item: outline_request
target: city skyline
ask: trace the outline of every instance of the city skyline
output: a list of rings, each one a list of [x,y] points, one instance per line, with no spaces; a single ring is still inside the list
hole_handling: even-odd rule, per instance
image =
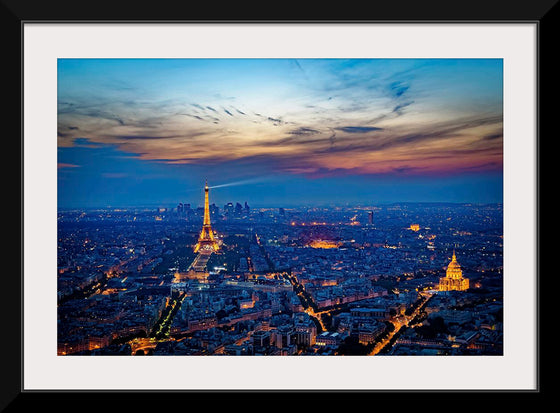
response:
[[[216,205],[238,200],[258,207],[316,205],[332,203],[377,204],[396,202],[446,202],[499,203],[503,202],[502,59],[58,59],[58,208],[86,207],[175,205],[179,202],[198,203],[202,183],[208,178]]]

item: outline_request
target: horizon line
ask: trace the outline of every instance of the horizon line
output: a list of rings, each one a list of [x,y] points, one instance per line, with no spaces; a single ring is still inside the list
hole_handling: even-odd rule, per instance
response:
[[[474,205],[478,206],[493,205],[503,205],[503,202],[478,202],[464,201],[460,202],[446,201],[392,201],[388,202],[381,202],[368,204],[360,203],[336,204],[324,204],[272,205],[260,205],[258,204],[253,206],[249,205],[252,208],[306,208],[329,207],[334,207],[338,208],[343,207],[349,208],[362,207],[362,208],[369,207],[412,204],[419,205],[450,205],[457,206]],[[168,203],[164,204],[149,204],[127,205],[84,206],[57,206],[57,210],[80,210],[91,209],[95,210],[106,209],[138,209],[161,208],[176,208],[179,202],[172,205]]]

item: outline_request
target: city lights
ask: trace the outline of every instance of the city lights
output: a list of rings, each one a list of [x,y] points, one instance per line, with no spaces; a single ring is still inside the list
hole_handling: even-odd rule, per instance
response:
[[[495,227],[501,222],[502,205],[446,207],[443,211],[434,206],[376,207],[376,227],[346,225],[345,217],[367,218],[369,208],[338,208],[290,209],[283,214],[262,215],[258,207],[237,216],[226,208],[214,213],[212,225],[206,213],[212,208],[205,191],[204,206],[188,218],[184,210],[167,209],[162,222],[152,220],[162,213],[158,210],[99,211],[97,215],[63,211],[59,215],[59,355],[92,354],[290,355],[320,354],[327,355],[359,354],[368,355],[430,354],[501,354],[502,265],[501,260],[502,237],[491,230],[473,237],[474,229],[489,222]],[[418,238],[406,222],[410,215],[422,217],[422,222],[429,223],[430,233]],[[219,248],[192,248],[197,245],[210,246],[219,242]],[[85,221],[76,228],[75,213]],[[485,211],[482,223],[471,220]],[[465,229],[456,231],[456,222],[461,222]],[[452,214],[454,224],[450,224],[445,214]]]
[[[57,59],[57,226],[57,354],[68,358],[74,355],[165,356],[292,356],[503,355],[504,248],[503,161],[503,62],[501,58],[438,59],[314,59],[178,59],[62,58]]]

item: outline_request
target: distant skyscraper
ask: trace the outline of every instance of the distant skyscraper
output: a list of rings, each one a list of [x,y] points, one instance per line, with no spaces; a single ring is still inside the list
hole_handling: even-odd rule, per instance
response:
[[[224,205],[224,212],[226,215],[230,215],[234,213],[234,208],[233,203],[230,202]]]
[[[210,212],[211,216],[217,216],[219,213],[219,207],[214,204],[216,203],[212,203],[210,206]]]
[[[285,216],[285,212],[284,208],[280,207],[279,210],[279,215],[281,216]]]
[[[368,223],[369,225],[373,225],[373,211],[369,211],[368,214]]]
[[[188,203],[184,203],[183,206],[183,213],[186,219],[188,220],[192,217],[193,211],[191,208],[191,205]]]
[[[453,255],[450,263],[447,268],[445,277],[440,278],[439,283],[438,290],[441,291],[463,291],[469,289],[469,280],[463,277],[461,268],[459,264],[456,259],[455,251],[453,251]]]
[[[242,205],[238,202],[237,201],[235,208],[235,214],[239,216],[242,215],[242,211],[243,209]]]

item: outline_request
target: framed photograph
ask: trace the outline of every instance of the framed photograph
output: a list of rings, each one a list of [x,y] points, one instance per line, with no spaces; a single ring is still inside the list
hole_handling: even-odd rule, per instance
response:
[[[357,392],[368,394],[434,392],[539,393],[539,207],[540,63],[553,27],[552,3],[538,11],[512,7],[507,18],[449,11],[435,19],[417,10],[415,17],[396,18],[390,7],[385,18],[371,21],[114,20],[18,18],[21,30],[22,269],[15,291],[21,291],[21,306],[15,302],[5,314],[22,309],[13,331],[21,331],[21,344],[2,353],[14,363],[14,378],[5,405],[12,406],[38,394],[118,392],[138,393],[271,392]]]

